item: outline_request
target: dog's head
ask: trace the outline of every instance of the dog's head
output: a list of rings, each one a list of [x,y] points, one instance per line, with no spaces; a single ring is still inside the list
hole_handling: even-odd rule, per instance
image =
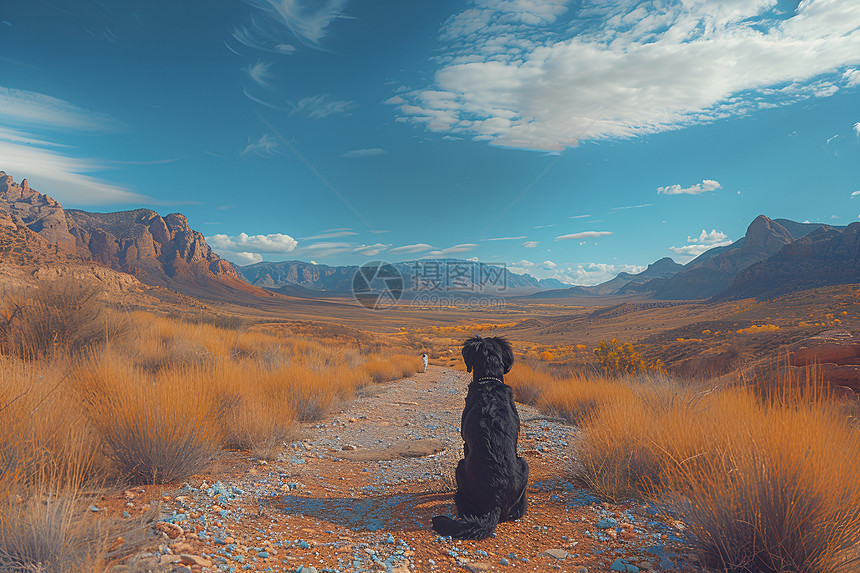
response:
[[[462,354],[468,373],[474,371],[477,376],[501,376],[509,372],[514,362],[513,351],[509,342],[504,337],[494,337],[484,338],[476,336],[467,340],[463,343]]]

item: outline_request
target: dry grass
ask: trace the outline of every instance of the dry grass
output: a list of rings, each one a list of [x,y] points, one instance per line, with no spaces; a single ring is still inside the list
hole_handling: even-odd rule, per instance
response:
[[[800,373],[788,369],[766,390],[752,380],[742,386],[707,389],[681,385],[661,376],[620,381],[575,377],[560,379],[526,372],[525,379],[541,381],[533,400],[545,410],[581,424],[582,434],[576,450],[579,477],[598,494],[615,501],[635,497],[651,497],[685,521],[689,539],[711,566],[734,573],[838,573],[857,570],[860,545],[860,441],[858,426],[848,419],[841,404],[831,401],[815,368]],[[512,381],[521,387],[525,382],[514,377]]]
[[[99,299],[99,290],[93,286],[69,280],[56,280],[42,284],[38,289],[4,294],[0,311],[0,353],[16,355],[29,360],[45,358],[60,352],[76,353],[121,337],[128,332],[129,324],[115,313],[108,311]]]

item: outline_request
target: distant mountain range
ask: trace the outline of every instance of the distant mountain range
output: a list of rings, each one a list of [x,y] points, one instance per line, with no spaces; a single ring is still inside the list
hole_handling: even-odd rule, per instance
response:
[[[860,223],[853,223],[845,227],[811,223],[800,223],[785,219],[772,220],[760,214],[749,226],[744,237],[727,246],[712,248],[683,266],[667,258],[655,262],[641,273],[634,275],[622,273],[610,281],[590,287],[578,286],[535,293],[534,298],[592,297],[636,294],[659,300],[680,300],[768,298],[807,288],[860,282]]]
[[[145,284],[167,287],[195,295],[240,293],[263,296],[287,295],[306,299],[350,294],[357,266],[331,266],[300,261],[266,262],[237,267],[218,256],[182,214],[173,213],[163,217],[147,208],[103,214],[63,208],[57,201],[30,188],[25,178],[20,185],[0,170],[0,262],[35,265],[71,261],[93,262],[133,275]],[[664,257],[637,274],[621,273],[609,281],[593,286],[569,286],[555,279],[538,279],[530,275],[514,273],[499,265],[452,259],[426,259],[393,263],[403,278],[406,297],[445,291],[478,296],[528,295],[539,298],[616,297],[634,296],[659,300],[721,300],[753,297],[768,298],[803,289],[840,284],[860,283],[860,221],[845,227],[774,219],[761,215],[751,222],[744,236],[730,245],[710,249],[684,266]]]
[[[459,292],[463,295],[506,295],[558,287],[567,285],[555,279],[537,279],[528,274],[512,273],[502,266],[456,259],[422,259],[392,263],[403,278],[404,295],[418,296],[443,291]],[[293,260],[280,262],[263,262],[235,268],[250,284],[293,296],[312,296],[320,291],[325,291],[329,294],[350,293],[357,266],[333,266]]]

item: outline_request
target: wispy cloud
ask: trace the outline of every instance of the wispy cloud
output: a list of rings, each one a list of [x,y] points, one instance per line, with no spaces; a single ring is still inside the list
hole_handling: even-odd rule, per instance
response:
[[[722,188],[721,184],[716,181],[705,179],[700,183],[684,188],[677,184],[664,187],[659,187],[657,190],[657,194],[670,195],[676,195],[683,194],[696,195],[717,190]]]
[[[364,148],[360,149],[354,149],[342,154],[342,157],[353,158],[361,158],[378,156],[387,154],[386,150],[379,148]]]
[[[391,248],[389,252],[396,254],[412,254],[427,251],[433,249],[431,245],[423,243],[416,243],[418,244],[405,245],[397,247]]]
[[[288,36],[294,38],[307,47],[323,50],[322,40],[328,35],[330,26],[336,19],[343,18],[343,11],[347,4],[347,0],[244,0],[253,9],[249,22],[234,29],[233,36],[237,41],[249,47],[274,52],[291,53],[295,51],[295,47],[285,41]]]
[[[356,106],[353,101],[331,100],[327,94],[324,94],[303,98],[297,103],[290,112],[290,115],[300,115],[305,116],[311,119],[321,119],[331,115],[347,113]]]
[[[377,256],[391,246],[390,244],[377,243],[372,245],[363,245],[356,248],[354,252],[361,255],[368,256]]]
[[[653,206],[653,204],[648,203],[646,204],[641,204],[625,206],[621,206],[612,208],[611,211],[618,211],[623,210],[636,209],[645,208]]]
[[[539,245],[539,241],[527,241],[523,243],[522,242],[522,246],[526,248],[535,248]]]
[[[852,198],[856,196],[860,195],[860,190],[854,192],[849,196]]]
[[[39,93],[0,86],[0,116],[4,123],[19,126],[38,126],[56,130],[101,131],[111,130],[120,127],[120,122],[109,115],[84,109],[64,100]]]
[[[498,237],[485,239],[488,241],[499,241],[518,240],[528,238],[525,236],[513,236],[509,237]]]
[[[258,84],[267,88],[271,87],[270,81],[275,77],[270,71],[271,64],[258,59],[257,63],[251,64],[242,69],[248,74],[248,76]]]
[[[636,265],[620,265],[608,263],[592,263],[577,264],[555,269],[551,277],[569,284],[588,286],[602,283],[612,279],[621,272],[626,272],[632,274],[637,274],[645,270],[646,266]]]
[[[860,122],[858,122],[853,125],[853,129],[855,133],[859,138],[860,136]]]
[[[5,124],[39,130],[39,135],[9,127],[0,127],[0,168],[20,179],[27,178],[32,187],[68,205],[89,205],[141,203],[154,204],[152,198],[137,193],[127,188],[95,177],[93,173],[109,169],[111,164],[103,160],[73,156],[72,147],[52,140],[61,134],[106,131],[120,127],[121,123],[106,114],[89,111],[63,100],[39,93],[0,87],[0,120]]]
[[[613,234],[613,232],[607,231],[583,231],[583,232],[561,235],[556,237],[556,240],[573,240],[587,238],[596,238],[604,236],[608,236]]]
[[[239,154],[243,157],[252,154],[265,158],[270,158],[279,155],[284,155],[279,150],[279,144],[277,138],[267,133],[261,135],[258,140],[252,141],[250,137],[247,144]]]
[[[542,150],[558,150],[575,146],[579,141],[637,137],[745,114],[753,110],[829,95],[860,82],[855,66],[860,62],[860,11],[855,3],[826,0],[803,0],[793,12],[774,13],[775,0],[716,2],[673,0],[651,3],[623,0],[586,0],[569,9],[570,2],[547,0],[538,2],[479,0],[444,23],[439,39],[444,46],[434,78],[426,88],[401,93],[400,116],[435,131],[469,136],[501,146]]]
[[[585,218],[591,217],[591,215],[585,214],[583,215],[579,215],[571,216],[568,218],[572,219],[576,219]]]
[[[302,237],[302,240],[315,240],[336,238],[340,238],[348,236],[353,236],[358,234],[357,232],[347,229],[332,229],[307,237]]]
[[[444,257],[449,255],[461,253],[470,251],[479,246],[476,244],[459,244],[443,249],[430,251],[425,257]]]

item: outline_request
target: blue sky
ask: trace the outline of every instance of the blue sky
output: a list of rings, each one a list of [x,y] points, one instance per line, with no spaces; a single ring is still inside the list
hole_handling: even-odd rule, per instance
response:
[[[0,19],[0,168],[72,208],[107,211],[144,207],[185,214],[223,257],[241,264],[262,260],[300,259],[335,264],[445,256],[503,262],[517,270],[578,284],[600,283],[621,271],[635,272],[664,255],[684,263],[707,248],[738,239],[757,214],[845,225],[860,218],[860,3],[834,0],[651,0],[523,0],[435,1],[276,0],[111,2],[30,0],[2,3]]]

